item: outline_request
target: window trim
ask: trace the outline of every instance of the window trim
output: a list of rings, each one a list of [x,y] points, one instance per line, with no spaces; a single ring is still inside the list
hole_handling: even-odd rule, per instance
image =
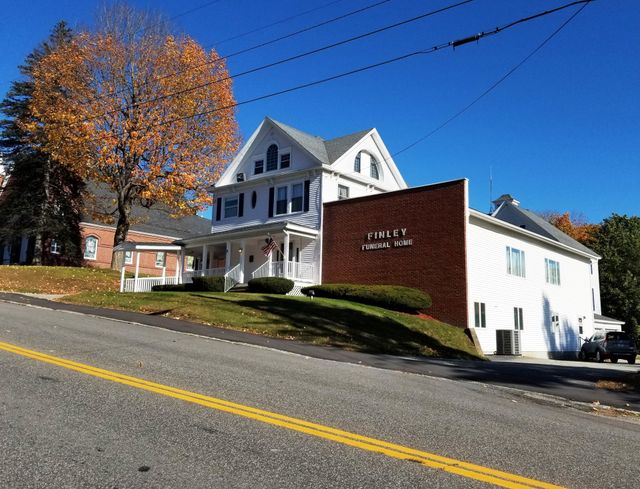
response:
[[[342,200],[349,199],[350,189],[351,188],[345,185],[338,184],[338,200]],[[347,190],[343,197],[341,194],[341,189]]]
[[[526,278],[526,258],[525,251],[520,249],[509,246],[506,246],[507,270],[507,274],[513,276],[522,278]],[[514,266],[513,257],[515,251],[519,257],[521,273],[516,273]]]
[[[289,152],[280,152],[279,157],[279,168],[282,169],[287,169],[291,167],[291,153]],[[283,167],[283,158],[286,157],[287,159],[287,165]]]
[[[305,212],[305,185],[304,181],[297,181],[273,187],[274,190],[272,203],[273,207],[273,217],[286,215],[297,214]],[[278,212],[278,193],[279,189],[286,189],[286,208],[285,212]],[[293,210],[293,188],[299,185],[301,189],[300,201],[301,205],[300,210]]]
[[[259,158],[261,159],[255,159],[254,162],[254,173],[252,174],[256,175],[263,174],[265,170],[264,158]],[[258,172],[258,167],[261,170],[259,171]]]
[[[97,259],[97,255],[99,244],[99,238],[94,235],[90,235],[85,238],[83,257],[86,260],[96,261]],[[87,247],[89,240],[93,240],[95,243],[95,247],[93,252],[93,256],[88,256],[87,253]]]
[[[223,200],[223,219],[228,219],[237,218],[239,215],[239,197],[238,193],[233,195],[229,195],[224,197]],[[237,201],[236,202],[235,207],[236,210],[235,215],[227,215],[227,202],[233,200]]]
[[[157,253],[156,251],[155,263],[155,267],[158,268],[165,268],[166,266],[166,260],[167,256],[166,252],[162,251],[158,251]],[[161,254],[163,258],[162,261],[160,265],[158,263],[158,258]]]
[[[524,308],[515,306],[513,309],[514,311],[514,329],[522,331],[524,329],[523,314],[523,309]]]
[[[60,255],[61,253],[62,245],[55,239],[51,239],[50,246],[50,253],[53,255]]]
[[[558,261],[547,258],[545,258],[545,281],[547,284],[561,286],[560,264]]]
[[[133,259],[134,251],[125,251],[124,254],[123,261],[125,265],[132,265],[134,260]],[[127,259],[127,254],[129,254],[129,259]]]
[[[376,180],[380,180],[380,168],[378,160],[372,155],[368,155],[370,156],[370,176],[371,178]]]
[[[482,302],[474,302],[474,327],[481,329],[486,329],[486,303]]]

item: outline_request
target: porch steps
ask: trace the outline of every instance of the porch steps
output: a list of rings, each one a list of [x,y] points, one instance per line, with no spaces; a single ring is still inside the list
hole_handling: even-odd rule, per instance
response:
[[[231,292],[248,292],[248,285],[246,284],[237,284],[228,291]]]

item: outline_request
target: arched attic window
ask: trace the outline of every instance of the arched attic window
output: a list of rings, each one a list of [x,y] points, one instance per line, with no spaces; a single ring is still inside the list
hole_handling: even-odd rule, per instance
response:
[[[278,148],[276,144],[273,144],[268,147],[266,155],[266,171],[270,171],[277,170],[278,166]]]
[[[370,174],[371,178],[373,178],[377,180],[379,179],[379,164],[375,157],[371,156],[370,159]]]
[[[354,172],[360,173],[361,171],[361,152],[358,152],[358,153],[355,158],[354,163]]]

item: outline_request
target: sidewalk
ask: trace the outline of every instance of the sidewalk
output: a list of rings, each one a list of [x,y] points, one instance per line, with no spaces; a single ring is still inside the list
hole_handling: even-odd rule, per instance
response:
[[[574,361],[544,360],[518,357],[498,357],[485,362],[464,360],[403,357],[352,352],[333,347],[320,346],[289,340],[285,340],[198,324],[186,321],[133,312],[98,308],[57,302],[37,297],[20,294],[0,293],[0,300],[63,311],[75,312],[133,323],[137,323],[233,342],[243,343],[285,351],[310,357],[457,380],[472,381],[515,388],[565,398],[571,400],[590,403],[596,401],[602,404],[640,412],[640,392],[616,392],[595,388],[597,380],[621,380],[631,373],[640,371],[639,366],[589,363]]]

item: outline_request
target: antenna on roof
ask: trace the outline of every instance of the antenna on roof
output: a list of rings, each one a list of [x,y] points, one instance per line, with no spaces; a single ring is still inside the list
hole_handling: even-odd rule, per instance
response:
[[[493,189],[492,167],[492,165],[490,165],[489,170],[489,199],[490,203],[489,208],[489,212],[490,214],[494,211],[493,205],[494,207],[492,195]]]

